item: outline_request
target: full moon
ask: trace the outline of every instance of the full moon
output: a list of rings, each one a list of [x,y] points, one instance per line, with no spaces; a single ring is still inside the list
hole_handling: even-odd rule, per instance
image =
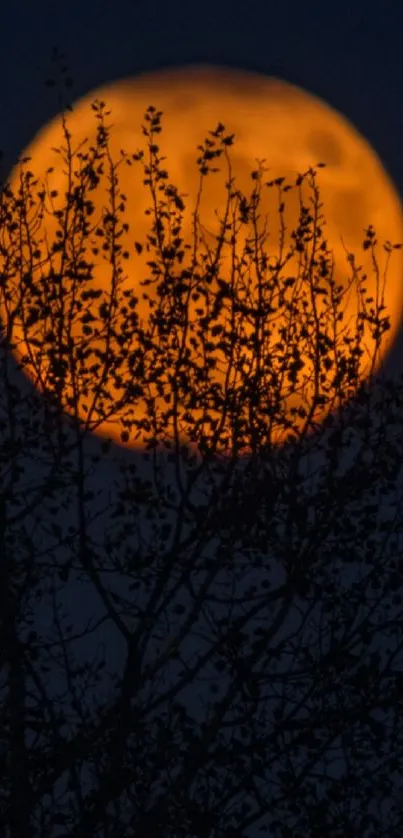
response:
[[[184,200],[181,236],[189,247],[181,264],[173,265],[177,276],[191,261],[195,231],[194,214],[200,188],[199,147],[220,122],[235,139],[228,151],[235,188],[249,199],[256,184],[250,174],[264,161],[260,206],[260,223],[266,222],[266,279],[273,275],[279,255],[280,216],[279,209],[280,184],[269,188],[265,184],[283,176],[293,188],[284,195],[284,254],[293,242],[289,235],[299,221],[301,192],[295,186],[296,178],[321,162],[317,177],[324,221],[323,236],[333,256],[335,282],[347,290],[343,300],[344,319],[339,329],[356,320],[358,302],[354,289],[347,292],[352,273],[351,252],[367,277],[367,296],[376,298],[376,276],[371,248],[363,249],[364,231],[373,224],[378,242],[377,258],[381,288],[388,257],[383,242],[403,242],[403,217],[400,199],[375,150],[344,117],[318,98],[284,81],[248,72],[208,66],[192,66],[144,74],[99,88],[77,101],[65,116],[73,150],[85,150],[95,143],[97,124],[92,103],[103,100],[109,113],[111,159],[122,160],[118,173],[120,188],[127,200],[124,220],[129,226],[119,240],[126,252],[123,287],[135,291],[140,322],[146,325],[150,318],[149,300],[143,299],[143,291],[153,298],[155,285],[140,287],[140,281],[151,276],[147,261],[155,258],[150,249],[136,249],[135,241],[144,245],[151,230],[149,189],[144,185],[144,172],[139,160],[125,166],[121,149],[131,155],[142,149],[147,159],[147,146],[142,127],[146,110],[151,105],[162,112],[162,132],[156,137],[169,179],[178,189]],[[122,392],[117,378],[109,375],[103,382],[113,408],[104,418],[86,393],[79,393],[73,408],[73,371],[66,374],[65,414],[74,414],[99,437],[111,437],[117,444],[142,449],[151,430],[125,431],[124,415],[147,419],[147,406],[143,397],[135,398],[131,407],[121,403]],[[63,208],[68,187],[68,170],[56,150],[67,144],[59,115],[38,133],[23,154],[31,159],[25,166],[38,180],[36,192],[46,180],[48,196],[53,192],[53,209]],[[211,163],[220,169],[204,177],[199,206],[199,242],[205,253],[214,252],[228,196],[227,185],[229,174],[225,156]],[[50,360],[43,353],[37,325],[28,328],[16,310],[13,334],[13,351],[18,359],[25,358],[25,371],[39,389],[44,389]],[[401,318],[403,291],[403,250],[392,251],[384,288],[384,303],[391,323],[378,368],[397,333]],[[310,408],[315,385],[302,375],[301,383],[284,380],[282,392],[285,416],[294,408]],[[84,257],[94,264],[92,287],[111,292],[111,264],[92,249],[96,240],[93,235]],[[239,231],[235,256],[229,242],[223,249],[218,276],[228,282],[235,257],[241,265],[242,249],[253,228],[248,221]],[[110,201],[106,176],[89,196],[95,205],[94,220],[102,218]],[[58,226],[55,216],[48,211],[43,215],[42,252],[56,241]],[[224,387],[228,357],[216,350],[217,365],[210,370],[210,380]],[[283,266],[281,276],[302,278],[300,256],[297,251]],[[180,417],[180,439],[192,444],[185,417],[190,408],[184,404]],[[203,300],[189,302],[195,338]],[[281,342],[278,317],[273,319],[268,348]],[[18,190],[22,163],[18,162],[8,180],[13,190]],[[94,300],[93,341],[102,345],[96,312],[100,301]],[[46,274],[40,257],[30,268],[38,283]],[[285,442],[286,432],[279,424],[271,432],[275,445]],[[329,408],[319,402],[314,412],[315,423],[322,421]],[[257,273],[244,267],[244,272],[257,296]],[[81,338],[81,321],[77,317],[71,328],[76,345]],[[207,407],[193,404],[193,418],[203,421]],[[245,368],[253,353],[245,347],[237,362]],[[368,375],[369,357],[363,356],[360,371],[362,380]],[[174,437],[172,419],[165,420],[166,439]],[[219,422],[223,411],[210,406],[208,413]],[[250,335],[253,324],[245,314],[244,333]],[[309,206],[308,188],[304,179],[302,186],[304,202]],[[17,275],[12,286],[16,305],[19,291]],[[133,368],[122,367],[119,374],[134,377]],[[170,404],[157,393],[161,409],[168,410]],[[8,319],[0,298],[0,320]],[[228,325],[228,315],[221,314],[222,327]],[[73,170],[83,165],[76,156]],[[287,291],[291,300],[293,290],[292,281]],[[301,349],[307,370],[308,356]],[[102,373],[96,374],[94,383],[101,380]],[[243,379],[252,377],[252,367]],[[29,342],[35,331],[37,341]],[[199,366],[204,364],[199,350]],[[301,308],[300,318],[308,316]],[[271,396],[268,382],[267,401]]]

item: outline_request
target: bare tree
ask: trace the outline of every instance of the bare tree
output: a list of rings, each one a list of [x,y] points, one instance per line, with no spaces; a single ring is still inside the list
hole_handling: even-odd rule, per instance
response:
[[[1,673],[0,690],[0,827],[5,838],[32,836],[239,836],[399,836],[402,829],[402,510],[399,477],[402,454],[402,384],[375,375],[388,321],[380,298],[372,311],[364,301],[350,330],[337,327],[343,298],[325,236],[315,167],[291,183],[265,183],[263,166],[254,171],[250,196],[239,193],[231,170],[232,137],[219,124],[199,150],[200,189],[219,161],[228,167],[228,200],[213,252],[204,238],[198,205],[194,215],[193,242],[184,243],[183,229],[184,198],[170,181],[160,150],[163,116],[150,105],[144,119],[145,151],[111,160],[106,106],[94,102],[97,143],[74,153],[66,121],[63,161],[71,175],[65,208],[57,217],[59,234],[50,243],[42,234],[53,198],[22,162],[19,191],[5,183],[0,203],[1,311],[3,315],[0,520]],[[119,165],[141,165],[150,197],[149,268],[142,284],[151,298],[148,324],[136,316],[138,297],[124,288],[124,234],[137,238],[124,218],[125,200],[119,185]],[[289,189],[300,190],[300,217],[288,249],[282,236],[275,265],[265,255],[265,230],[258,226],[261,189],[278,189],[280,223]],[[92,433],[119,408],[124,442],[146,433],[146,450],[127,456],[104,441],[94,457],[87,455]],[[125,650],[119,672],[109,669],[102,646],[87,658],[83,648],[103,625]],[[102,457],[118,463],[121,483],[106,501],[95,490]],[[88,255],[96,235],[110,265],[111,295],[96,288],[96,271]],[[367,382],[359,384],[364,327],[368,327],[374,350]],[[109,181],[110,206],[96,219],[92,195],[104,177]],[[287,392],[304,393],[308,378],[315,383],[311,404],[285,409]],[[79,591],[89,591],[84,624],[77,630],[74,610]],[[22,322],[28,353],[16,360],[16,322]],[[364,242],[378,271],[376,232],[369,226]],[[366,280],[352,259],[351,283],[362,289]],[[286,265],[299,253],[299,275],[287,278]],[[224,253],[236,255],[230,277],[222,269]],[[279,427],[288,433],[283,445],[274,444]],[[241,254],[237,243],[243,229],[249,231]],[[324,403],[328,407],[326,421],[315,420]],[[273,343],[273,321],[282,340]],[[324,304],[303,306],[306,297]],[[227,375],[216,374],[225,359]],[[309,206],[301,187],[310,188]]]

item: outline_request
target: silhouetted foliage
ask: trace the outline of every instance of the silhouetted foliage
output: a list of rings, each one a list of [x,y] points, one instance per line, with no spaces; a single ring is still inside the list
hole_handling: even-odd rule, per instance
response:
[[[261,165],[252,175],[250,196],[238,193],[231,169],[232,136],[219,124],[199,149],[200,190],[220,162],[228,166],[228,203],[213,247],[207,243],[197,205],[191,243],[183,238],[185,199],[171,183],[163,155],[163,116],[151,106],[144,117],[145,150],[110,159],[106,105],[94,102],[97,143],[73,153],[66,120],[64,161],[75,164],[53,242],[42,235],[53,197],[23,163],[19,194],[6,182],[0,202],[1,311],[4,320],[1,353],[0,486],[0,828],[4,838],[48,836],[143,836],[185,838],[400,836],[403,828],[402,795],[403,724],[401,487],[403,393],[400,382],[375,376],[388,322],[380,297],[372,309],[362,292],[362,308],[353,325],[336,333],[343,297],[326,242],[315,167],[289,185],[279,179],[267,187]],[[301,210],[290,253],[280,236],[278,260],[269,263],[257,214],[262,187],[278,190],[280,222],[290,188],[300,190]],[[119,166],[144,166],[144,186],[150,193],[150,233],[141,243],[125,218],[125,198],[119,188]],[[129,455],[104,441],[90,458],[88,446],[93,432],[120,409],[123,443],[147,432],[147,450]],[[102,646],[88,657],[86,644],[103,624],[125,649],[119,673],[110,669]],[[142,289],[125,288],[125,233],[137,254],[150,253]],[[118,465],[121,483],[104,503],[98,475],[102,462]],[[316,376],[315,399],[290,411],[283,408],[288,393],[303,393],[307,372]],[[358,383],[365,322],[374,347],[366,383]],[[110,267],[111,294],[96,288],[95,258],[101,251]],[[110,180],[110,205],[95,219],[93,195],[103,177]],[[29,355],[12,359],[18,318],[24,323]],[[88,598],[86,619],[79,630],[74,624],[80,591]],[[147,323],[136,315],[140,292],[151,295]],[[303,302],[311,293],[321,298],[316,323]],[[300,276],[287,277],[288,260],[300,252]],[[365,289],[365,278],[351,259],[351,284]],[[377,252],[376,232],[369,226],[363,246]],[[225,253],[236,254],[230,278],[222,268]],[[237,238],[245,225],[251,234],[240,254]],[[277,429],[287,429],[287,442],[276,446]],[[144,399],[149,412],[139,419],[135,409]],[[215,373],[224,362],[229,375],[220,379]],[[301,187],[309,188],[312,203],[304,202]],[[325,402],[329,418],[316,419]],[[15,372],[27,370],[31,383]]]

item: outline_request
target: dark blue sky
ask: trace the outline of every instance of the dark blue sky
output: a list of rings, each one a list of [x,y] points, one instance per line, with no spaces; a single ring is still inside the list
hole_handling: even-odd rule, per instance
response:
[[[402,107],[403,71],[402,43],[403,5],[399,0],[384,0],[380,3],[353,1],[340,3],[252,0],[247,3],[225,0],[206,3],[150,0],[144,2],[101,0],[74,0],[67,2],[15,0],[2,10],[2,40],[0,54],[2,93],[0,100],[0,146],[8,157],[17,154],[55,111],[55,98],[43,83],[48,72],[52,45],[65,51],[73,72],[75,98],[104,83],[145,70],[191,62],[221,63],[274,75],[309,89],[343,112],[374,145],[402,194],[403,190],[403,111]]]
[[[5,171],[44,124],[56,113],[57,105],[53,91],[45,87],[44,81],[49,75],[52,48],[56,46],[65,53],[74,79],[73,98],[78,98],[100,85],[143,71],[188,63],[222,64],[275,76],[300,86],[321,97],[347,117],[375,148],[403,198],[403,48],[403,0],[331,2],[327,0],[250,0],[241,4],[235,0],[211,0],[207,3],[194,0],[121,0],[8,0],[1,12],[0,76],[2,80],[0,102],[0,148],[5,154]],[[96,616],[95,594],[81,585],[65,587],[65,607],[84,621],[89,612]],[[94,485],[110,488],[114,474],[110,461],[104,458],[93,479]],[[122,652],[113,636],[109,654],[118,667]],[[37,620],[48,628],[50,616],[41,603]],[[394,354],[399,358],[403,341],[403,336]],[[90,447],[97,449],[97,440],[92,438]],[[107,645],[109,627],[102,639]],[[34,470],[40,480],[39,468],[36,464]],[[88,653],[81,644],[81,655]]]
[[[308,89],[342,112],[373,145],[403,198],[403,111],[402,104],[403,82],[403,4],[400,0],[328,2],[289,0],[252,0],[244,4],[233,0],[212,0],[207,4],[182,0],[145,0],[139,3],[132,0],[71,0],[67,3],[50,0],[15,0],[2,10],[2,39],[0,53],[0,72],[3,84],[0,100],[0,148],[4,153],[2,173],[6,172],[33,136],[58,111],[56,95],[43,84],[50,70],[52,46],[65,53],[75,82],[72,94],[73,100],[103,84],[144,71],[189,63],[224,64],[279,77]],[[403,368],[403,337],[401,333],[387,362],[394,371]]]

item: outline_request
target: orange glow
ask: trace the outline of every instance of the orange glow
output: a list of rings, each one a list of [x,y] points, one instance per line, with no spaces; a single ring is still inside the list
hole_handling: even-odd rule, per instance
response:
[[[115,83],[94,91],[79,101],[66,116],[73,149],[86,138],[94,143],[97,124],[90,103],[103,99],[111,113],[106,122],[112,126],[109,139],[112,159],[118,161],[121,148],[130,153],[147,147],[140,128],[149,104],[163,111],[162,132],[158,141],[171,182],[186,194],[183,227],[184,242],[192,243],[193,214],[199,187],[199,173],[196,163],[197,147],[220,122],[236,137],[230,152],[236,187],[248,196],[254,187],[250,175],[258,159],[265,159],[265,181],[284,176],[289,184],[295,183],[295,176],[322,161],[327,167],[319,170],[318,182],[326,227],[324,236],[334,253],[336,282],[345,286],[352,272],[345,251],[352,252],[368,277],[368,296],[375,292],[375,279],[370,252],[361,250],[366,226],[374,225],[379,243],[378,256],[381,278],[387,257],[381,246],[386,239],[393,243],[403,241],[403,215],[398,196],[376,153],[344,117],[315,97],[288,83],[245,72],[203,67],[189,67],[144,75]],[[151,220],[143,213],[150,205],[150,194],[142,182],[144,175],[141,165],[135,161],[131,167],[122,164],[119,170],[120,189],[127,195],[127,211],[122,219],[131,225],[124,244],[130,256],[122,265],[127,273],[124,287],[134,289],[139,298],[138,313],[144,325],[149,318],[148,303],[141,298],[140,280],[148,276],[147,260],[155,258],[152,252],[136,253],[134,242],[145,243]],[[56,167],[48,180],[49,188],[60,192],[54,207],[63,207],[68,178],[54,149],[65,144],[59,117],[36,136],[24,153],[32,158],[28,167],[41,182],[49,166]],[[208,244],[214,249],[214,237],[219,231],[216,210],[222,218],[227,196],[225,185],[228,175],[224,160],[217,162],[222,171],[205,177],[199,213]],[[396,250],[389,266],[385,295],[386,313],[391,314],[391,327],[384,345],[390,346],[399,326],[402,306],[403,254]],[[269,237],[264,248],[273,262],[278,256],[279,226],[278,189],[262,189],[260,213],[267,216]],[[126,407],[100,422],[96,409],[92,413],[94,432],[129,447],[142,448],[146,431],[122,441],[122,415],[129,415]],[[290,385],[282,391],[286,412],[302,404],[308,407],[314,391],[308,381],[302,394]],[[292,189],[285,197],[286,246],[290,244],[289,234],[298,222],[298,190]],[[109,292],[111,284],[110,266],[101,257],[88,256],[95,264],[93,285]],[[98,216],[109,202],[106,182],[91,195]],[[22,357],[29,349],[17,317],[12,338],[18,343],[17,356]],[[357,312],[355,291],[343,300],[345,326]],[[226,369],[223,355],[211,378],[223,386]],[[231,252],[228,246],[221,261],[221,277],[229,276]],[[56,221],[47,214],[46,231],[48,242],[54,241]],[[295,275],[298,264],[295,255],[281,272],[284,277]],[[116,385],[109,379],[106,385],[114,403],[120,395]],[[285,442],[285,430],[274,428],[272,438],[277,443]],[[133,413],[139,419],[147,414],[144,403],[138,402]],[[238,248],[251,233],[250,224],[239,233]],[[79,417],[84,421],[86,397],[79,395]],[[25,370],[40,389],[42,383],[27,364]],[[16,166],[10,181],[14,190],[18,185],[19,170]],[[318,406],[315,413],[316,423],[324,418],[325,408]],[[191,313],[196,323],[198,302],[191,303]],[[362,360],[362,378],[367,374],[368,357]],[[40,349],[30,346],[32,354],[38,361]],[[185,422],[181,425],[181,438],[186,441]],[[201,418],[201,409],[194,408],[194,418]],[[166,425],[166,437],[172,437],[174,431]],[[272,343],[280,338],[274,326]],[[42,358],[42,371],[46,374],[47,362]],[[72,330],[78,340],[78,322]]]

